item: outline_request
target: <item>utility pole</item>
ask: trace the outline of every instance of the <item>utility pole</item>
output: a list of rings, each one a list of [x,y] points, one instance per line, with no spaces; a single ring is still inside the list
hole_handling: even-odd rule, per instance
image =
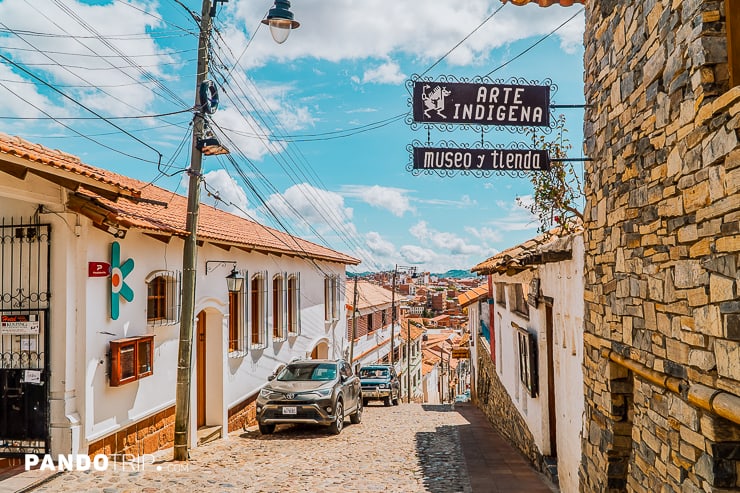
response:
[[[188,459],[188,434],[190,414],[191,365],[195,296],[197,253],[197,232],[201,179],[202,154],[196,143],[203,133],[204,119],[198,90],[208,74],[208,42],[212,27],[211,0],[203,0],[200,27],[196,81],[196,91],[195,106],[197,110],[194,117],[191,162],[188,172],[189,180],[186,227],[188,234],[185,240],[183,256],[183,276],[179,347],[178,354],[174,448],[174,460],[183,461]]]
[[[395,266],[392,277],[392,303],[391,310],[392,308],[391,319],[391,332],[390,339],[391,343],[390,348],[390,364],[395,367],[394,349],[395,327],[396,316],[395,303],[395,292],[396,278],[397,266]]]
[[[354,357],[354,347],[357,330],[357,322],[356,318],[358,298],[358,284],[357,275],[354,278],[354,288],[352,310],[352,329],[350,347],[350,354],[349,359],[350,367],[354,370],[353,355]]]
[[[411,382],[411,337],[410,322],[407,316],[406,322],[407,326],[407,382],[408,388],[407,403],[411,403],[411,395],[412,391]]]

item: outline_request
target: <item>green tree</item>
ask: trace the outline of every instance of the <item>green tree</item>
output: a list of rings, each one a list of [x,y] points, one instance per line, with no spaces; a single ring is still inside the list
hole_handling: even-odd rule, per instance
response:
[[[555,119],[555,130],[552,137],[539,133],[534,129],[528,129],[527,133],[530,138],[534,148],[548,151],[551,161],[550,170],[545,172],[534,172],[529,175],[534,189],[531,202],[522,197],[517,197],[517,203],[537,217],[539,221],[538,231],[544,233],[558,226],[566,230],[572,228],[576,218],[582,221],[583,215],[581,209],[584,197],[583,186],[579,171],[571,161],[559,161],[559,159],[567,159],[568,151],[573,148],[566,136],[565,117],[561,114]]]

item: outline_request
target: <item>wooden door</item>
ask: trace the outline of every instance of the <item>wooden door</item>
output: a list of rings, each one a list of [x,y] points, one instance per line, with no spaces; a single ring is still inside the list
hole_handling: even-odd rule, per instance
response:
[[[196,368],[197,390],[197,427],[205,426],[206,422],[206,413],[205,409],[206,399],[206,316],[205,312],[200,312],[197,317],[196,346]]]
[[[550,455],[553,457],[557,456],[557,422],[555,389],[554,360],[554,343],[553,339],[554,335],[553,310],[552,305],[546,305],[546,327],[547,349],[547,374],[548,396],[548,415],[549,423]]]

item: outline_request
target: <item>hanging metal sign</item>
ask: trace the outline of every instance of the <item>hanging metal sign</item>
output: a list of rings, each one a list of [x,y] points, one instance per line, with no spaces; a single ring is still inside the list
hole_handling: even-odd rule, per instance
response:
[[[413,108],[413,121],[421,123],[464,124],[528,127],[550,127],[550,86],[503,84],[471,83],[415,80],[413,84],[412,104]]]
[[[527,172],[548,171],[550,167],[550,159],[547,151],[531,149],[484,149],[429,147],[419,147],[413,146],[413,170],[419,170],[498,171]]]

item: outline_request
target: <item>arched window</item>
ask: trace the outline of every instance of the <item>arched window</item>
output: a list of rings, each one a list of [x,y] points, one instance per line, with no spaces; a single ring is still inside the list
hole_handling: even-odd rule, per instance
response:
[[[155,271],[148,276],[146,280],[147,286],[147,321],[148,325],[171,325],[179,323],[180,319],[181,275],[179,271]]]
[[[287,324],[289,335],[297,335],[301,333],[300,326],[300,273],[295,273],[288,276],[287,295]]]
[[[273,275],[272,286],[272,328],[273,340],[278,341],[286,340],[287,334],[287,298],[286,280],[287,274],[283,273]]]
[[[267,289],[266,282],[267,272],[261,272],[253,275],[250,281],[250,339],[252,348],[262,348],[266,347],[267,317]]]

